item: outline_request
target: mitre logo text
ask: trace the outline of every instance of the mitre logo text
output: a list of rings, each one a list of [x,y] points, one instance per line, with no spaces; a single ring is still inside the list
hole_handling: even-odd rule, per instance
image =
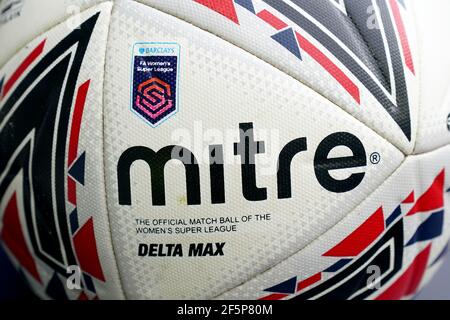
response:
[[[231,145],[231,149],[221,144],[212,144],[208,146],[208,166],[200,165],[198,160],[202,155],[194,152],[185,146],[177,145],[171,145],[155,150],[148,146],[134,146],[124,151],[120,156],[117,167],[118,191],[119,205],[128,206],[133,205],[132,188],[135,184],[132,180],[131,173],[132,166],[137,162],[147,163],[150,173],[150,191],[153,206],[166,206],[166,192],[170,192],[170,185],[166,187],[166,176],[169,169],[165,167],[169,161],[175,161],[183,165],[185,174],[181,179],[185,179],[187,193],[186,198],[186,204],[190,206],[200,205],[207,201],[212,204],[223,204],[227,202],[226,192],[227,170],[240,170],[241,178],[241,184],[232,187],[242,189],[242,196],[245,200],[254,202],[268,200],[268,188],[258,183],[258,164],[257,157],[266,154],[266,141],[258,141],[255,137],[254,123],[239,123],[239,137]],[[276,150],[276,154],[270,154],[270,158],[276,159],[276,167],[271,173],[277,180],[277,194],[279,200],[294,198],[292,182],[292,175],[304,175],[304,163],[293,160],[311,153],[315,154],[311,164],[317,183],[328,192],[337,193],[344,193],[352,191],[360,185],[366,175],[367,159],[365,147],[358,137],[348,132],[336,132],[323,137],[321,141],[314,141],[315,150],[310,150],[310,140],[306,137],[300,137],[288,142]],[[200,185],[200,169],[209,171],[209,186]],[[230,154],[236,159],[239,165],[225,165],[225,160],[229,155],[225,154],[225,150],[231,150]],[[346,178],[337,178],[332,171],[346,169]],[[202,192],[203,188],[209,188],[210,200],[203,199]],[[341,154],[344,149],[346,154]]]

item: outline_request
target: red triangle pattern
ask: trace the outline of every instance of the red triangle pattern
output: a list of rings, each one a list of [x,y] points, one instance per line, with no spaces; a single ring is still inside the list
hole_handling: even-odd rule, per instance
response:
[[[79,295],[79,296],[77,300],[82,301],[88,301],[89,299],[87,295],[83,292]]]
[[[340,243],[324,254],[324,256],[333,257],[354,257],[359,255],[363,251],[374,241],[378,238],[385,229],[384,220],[384,216],[382,207],[381,207],[358,228],[342,241]]]
[[[415,199],[415,194],[413,190],[408,196],[402,203],[405,204],[410,204],[414,203]]]
[[[309,287],[318,282],[322,279],[322,273],[320,272],[306,279],[299,282],[298,282],[296,290],[298,292],[304,289]]]
[[[88,273],[92,276],[104,282],[105,282],[105,279],[99,258],[98,253],[94,230],[93,218],[91,217],[78,231],[74,236],[73,240],[76,253],[77,253],[78,261],[82,270]]]
[[[434,181],[427,191],[419,198],[413,208],[408,212],[407,217],[418,213],[425,212],[442,208],[444,205],[444,197],[443,199],[444,192],[445,172],[444,168],[439,174]]]
[[[5,210],[3,220],[3,228],[1,232],[0,237],[19,262],[21,266],[29,272],[38,282],[42,284],[42,281],[38,272],[36,264],[29,250],[22,230],[17,203],[17,195],[14,193],[8,203]]]
[[[195,2],[199,3],[219,13],[237,24],[239,24],[238,18],[233,0],[195,0]]]
[[[426,270],[430,252],[431,250],[431,243],[416,257],[412,263],[408,268],[386,291],[376,298],[376,300],[398,300],[406,296],[412,295],[416,293]]]
[[[262,298],[261,298],[258,300],[265,301],[273,301],[280,300],[290,295],[286,294],[282,294],[274,293],[276,294],[271,294]]]

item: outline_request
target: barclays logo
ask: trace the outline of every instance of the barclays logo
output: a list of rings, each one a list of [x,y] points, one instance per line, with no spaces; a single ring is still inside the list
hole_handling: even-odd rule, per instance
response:
[[[175,50],[174,48],[166,47],[152,47],[144,48],[146,47],[142,47],[138,49],[140,55],[171,55],[175,54]]]

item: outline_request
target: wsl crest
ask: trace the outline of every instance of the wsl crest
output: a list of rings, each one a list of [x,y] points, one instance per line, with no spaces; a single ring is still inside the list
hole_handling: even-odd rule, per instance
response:
[[[153,120],[157,120],[159,116],[169,111],[174,109],[174,101],[172,97],[172,93],[171,86],[157,77],[154,77],[138,85],[137,94],[135,105],[135,110],[139,112]]]
[[[132,95],[131,109],[151,126],[156,127],[175,114],[178,110],[178,87],[180,51],[180,46],[175,43],[139,43],[134,46],[133,52],[132,88],[131,97]]]

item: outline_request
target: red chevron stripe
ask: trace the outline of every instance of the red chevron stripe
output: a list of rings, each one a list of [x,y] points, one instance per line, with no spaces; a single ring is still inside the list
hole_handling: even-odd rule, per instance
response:
[[[102,268],[98,253],[98,250],[95,235],[93,218],[91,217],[77,232],[74,236],[73,241],[74,245],[77,255],[81,269],[97,279],[101,280],[102,282],[106,281]]]
[[[430,211],[439,209],[444,206],[444,195],[445,173],[445,169],[443,169],[435,179],[432,184],[419,198],[415,204],[410,210],[407,214],[407,216],[411,216],[416,214]]]
[[[72,123],[70,137],[69,151],[68,158],[68,164],[70,167],[77,158],[78,150],[79,138],[82,118],[86,101],[86,99],[90,84],[90,79],[83,84],[79,87],[76,100],[75,105]]]
[[[44,49],[46,40],[43,40],[25,59],[16,70],[13,74],[6,82],[3,90],[2,97],[5,97],[9,92],[17,81],[34,61],[41,55]]]
[[[378,300],[398,300],[406,296],[412,295],[416,293],[419,287],[425,273],[427,266],[431,249],[431,243],[424,250],[419,253],[411,264],[401,276],[384,292],[375,299]]]
[[[68,186],[67,184],[68,201],[75,206],[77,205],[77,195],[76,197],[77,190],[77,186],[75,180],[68,176],[67,181]]]
[[[357,256],[362,252],[381,235],[385,228],[384,223],[384,216],[382,207],[381,207],[360,226],[348,236],[344,239],[341,242],[324,254],[324,256],[331,257],[353,257]]]
[[[390,0],[390,4],[392,9],[394,18],[400,37],[401,44],[403,49],[404,59],[407,66],[413,74],[415,74],[415,70],[413,61],[411,51],[407,34],[402,17],[400,11],[398,4],[396,0]]]
[[[316,274],[307,279],[300,281],[297,285],[297,292],[309,287],[318,282],[322,279],[322,273],[320,272]]]
[[[43,283],[37,269],[36,263],[29,249],[25,239],[20,220],[16,193],[14,193],[8,203],[4,211],[3,224],[3,228],[0,234],[0,237],[13,255],[14,255],[22,267],[26,269],[39,283]]]
[[[263,10],[257,14],[258,17],[276,29],[279,30],[286,28],[288,25],[283,21],[277,17],[275,16],[270,12],[264,9],[265,10]]]
[[[361,103],[360,92],[358,87],[346,74],[312,43],[300,34],[297,32],[295,32],[298,42],[301,48],[306,52],[324,68],[332,77],[336,79],[345,90],[352,96],[355,101],[359,104]]]
[[[267,296],[266,296],[259,299],[257,300],[266,301],[280,300],[288,296],[287,294],[272,294]]]

